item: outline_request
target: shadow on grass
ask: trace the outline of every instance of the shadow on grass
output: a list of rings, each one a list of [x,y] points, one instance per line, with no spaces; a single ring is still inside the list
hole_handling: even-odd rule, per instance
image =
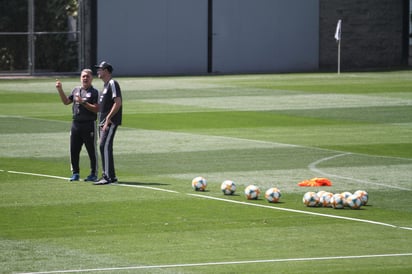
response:
[[[134,182],[122,181],[118,183],[128,185],[145,186],[166,186],[171,184],[162,183],[146,182]]]
[[[235,193],[233,194],[224,194],[223,193],[224,197],[229,197],[242,196],[239,194]]]

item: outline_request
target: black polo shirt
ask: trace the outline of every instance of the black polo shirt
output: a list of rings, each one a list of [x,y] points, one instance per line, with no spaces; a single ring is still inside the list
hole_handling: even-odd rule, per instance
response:
[[[118,97],[122,99],[121,91],[120,87],[117,81],[110,79],[104,86],[103,90],[100,95],[99,102],[99,122],[100,126],[103,126],[106,120],[107,115],[109,114],[114,104],[114,98]],[[112,123],[116,125],[121,125],[122,121],[122,105],[117,113],[111,118]]]
[[[92,86],[85,90],[84,88],[80,87],[75,87],[72,91],[71,95],[68,97],[73,103],[72,110],[73,116],[73,120],[76,121],[80,122],[89,121],[96,121],[97,117],[97,114],[89,110],[83,105],[82,105],[75,101],[75,97],[78,96],[82,97],[83,101],[87,102],[91,104],[95,104],[98,103],[98,91]]]

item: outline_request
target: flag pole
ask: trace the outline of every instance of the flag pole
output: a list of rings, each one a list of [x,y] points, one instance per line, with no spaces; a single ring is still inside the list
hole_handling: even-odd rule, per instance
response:
[[[339,38],[338,45],[338,72],[336,73],[340,74],[340,63],[341,47],[341,42]]]
[[[338,69],[337,73],[340,74],[340,67],[341,59],[340,61],[341,53],[341,27],[342,21],[343,20],[339,19],[336,27],[335,36],[334,36],[336,40],[338,43]]]

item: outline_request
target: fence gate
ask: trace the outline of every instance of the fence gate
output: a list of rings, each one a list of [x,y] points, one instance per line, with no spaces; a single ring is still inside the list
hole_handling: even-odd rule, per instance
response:
[[[55,0],[51,1],[33,0],[0,0],[0,74],[32,75],[58,73],[71,73],[78,72],[84,64],[83,57],[84,40],[80,26],[82,26],[82,0]]]

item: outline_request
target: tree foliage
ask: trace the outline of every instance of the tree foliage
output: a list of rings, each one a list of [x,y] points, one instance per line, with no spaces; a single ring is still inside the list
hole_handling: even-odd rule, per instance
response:
[[[35,72],[47,71],[48,72],[63,72],[76,71],[78,68],[78,57],[79,33],[67,33],[78,29],[76,20],[78,9],[78,0],[56,0],[48,1],[34,0],[34,16],[33,35],[34,57],[29,50],[30,37],[29,4],[29,0],[0,0],[0,71],[10,71],[14,72],[27,71],[30,65],[29,60],[33,58]]]

